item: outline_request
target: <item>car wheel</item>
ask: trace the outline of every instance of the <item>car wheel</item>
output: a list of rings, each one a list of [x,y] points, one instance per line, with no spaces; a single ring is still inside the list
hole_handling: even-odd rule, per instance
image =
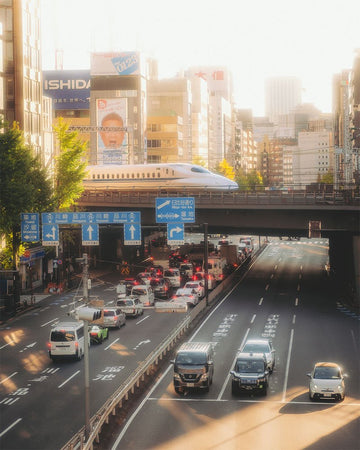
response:
[[[182,394],[182,390],[180,388],[176,387],[174,387],[175,392],[180,395]]]
[[[82,353],[81,350],[78,350],[76,355],[76,359],[79,361],[80,361],[82,357]]]
[[[312,397],[310,393],[309,392],[309,397],[310,401],[314,401],[315,399],[315,397]]]
[[[267,394],[267,386],[265,386],[262,390],[261,392],[263,396],[266,396]]]

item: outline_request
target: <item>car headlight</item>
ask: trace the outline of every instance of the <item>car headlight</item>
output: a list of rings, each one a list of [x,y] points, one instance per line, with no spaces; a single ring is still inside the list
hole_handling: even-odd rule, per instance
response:
[[[208,374],[206,373],[202,375],[201,376],[200,381],[204,381],[208,379]]]
[[[338,385],[337,388],[338,390],[342,392],[344,389],[342,385]]]
[[[174,379],[180,380],[181,378],[179,374],[175,372],[174,375]]]
[[[310,384],[310,389],[313,391],[317,390],[318,388],[316,384],[312,382]]]

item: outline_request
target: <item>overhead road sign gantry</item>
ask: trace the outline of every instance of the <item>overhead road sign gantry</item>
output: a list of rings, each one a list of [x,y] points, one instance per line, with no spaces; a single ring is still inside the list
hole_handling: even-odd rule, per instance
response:
[[[124,224],[124,245],[141,245],[141,227],[139,223],[128,223]]]
[[[156,223],[191,223],[195,222],[195,201],[194,197],[161,197],[156,199]]]

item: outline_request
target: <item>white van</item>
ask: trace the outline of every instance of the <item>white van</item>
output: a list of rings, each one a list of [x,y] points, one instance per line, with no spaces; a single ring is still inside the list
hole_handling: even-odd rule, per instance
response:
[[[208,258],[208,273],[212,274],[217,282],[223,281],[224,277],[224,270],[226,266],[227,262],[226,263],[226,258],[220,257],[216,257],[214,258]]]
[[[53,360],[60,357],[72,357],[80,361],[84,353],[84,326],[83,322],[72,322],[60,322],[51,329],[48,345],[49,358]]]
[[[155,296],[152,287],[148,285],[138,285],[133,287],[131,291],[131,295],[134,296],[138,297],[141,302],[144,306],[150,306],[154,305],[155,300]]]

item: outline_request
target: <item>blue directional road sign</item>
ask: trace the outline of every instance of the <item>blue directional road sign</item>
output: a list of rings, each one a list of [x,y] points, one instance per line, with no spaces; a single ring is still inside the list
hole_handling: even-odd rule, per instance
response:
[[[36,242],[40,240],[39,213],[21,213],[21,240],[24,242]]]
[[[182,223],[168,223],[167,226],[167,239],[168,245],[183,245],[184,243],[184,224]]]
[[[56,224],[43,224],[42,227],[42,244],[45,246],[58,246],[59,244],[59,226]]]
[[[169,197],[165,197],[161,198],[156,198],[156,223],[179,223],[183,222],[190,223],[195,222],[195,201],[194,197],[177,197],[173,198]]]
[[[54,213],[42,213],[42,224],[88,224],[92,223],[99,224],[135,223],[141,223],[140,212],[136,211],[131,211],[129,212],[76,212]]]
[[[99,225],[97,224],[93,224],[90,223],[86,224],[82,224],[82,245],[85,246],[99,245]]]
[[[124,226],[124,245],[141,245],[141,228],[140,223],[125,223]]]

